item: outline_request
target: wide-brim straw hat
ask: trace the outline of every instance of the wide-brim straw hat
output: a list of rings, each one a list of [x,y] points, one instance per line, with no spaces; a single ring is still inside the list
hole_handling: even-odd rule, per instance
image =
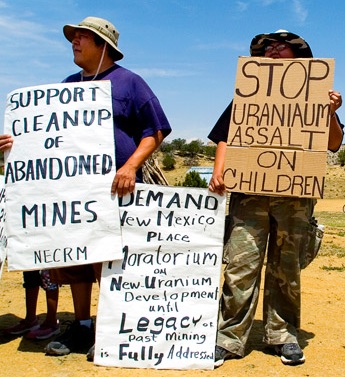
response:
[[[291,47],[295,54],[296,58],[312,58],[313,56],[311,49],[307,42],[301,37],[296,34],[290,32],[285,30],[278,30],[273,33],[267,33],[256,35],[252,40],[250,47],[250,52],[251,56],[265,56],[265,47],[274,41],[290,43]]]
[[[123,54],[118,47],[119,32],[112,23],[104,19],[96,17],[88,17],[81,21],[78,25],[68,24],[63,27],[63,32],[66,38],[72,43],[76,29],[84,29],[89,30],[93,32],[106,41],[115,52],[114,56],[116,61],[122,59],[124,55]]]

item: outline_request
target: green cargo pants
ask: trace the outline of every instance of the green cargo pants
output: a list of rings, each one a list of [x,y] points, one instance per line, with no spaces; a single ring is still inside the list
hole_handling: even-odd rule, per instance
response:
[[[307,198],[272,197],[232,193],[230,200],[230,237],[225,246],[225,258],[228,262],[224,272],[224,283],[220,306],[217,339],[217,344],[231,352],[240,356],[244,355],[246,343],[253,323],[258,302],[262,269],[266,255],[266,263],[263,308],[264,342],[271,345],[290,343],[297,343],[297,330],[300,325],[300,309],[301,297],[300,274],[300,256],[309,241],[308,236],[309,220],[312,216],[316,200]]]

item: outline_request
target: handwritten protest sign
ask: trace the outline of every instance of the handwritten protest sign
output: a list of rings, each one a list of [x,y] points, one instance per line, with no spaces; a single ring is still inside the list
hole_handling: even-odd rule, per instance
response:
[[[117,201],[110,193],[111,184],[115,174],[115,158],[110,81],[100,81],[88,83],[55,84],[32,87],[15,90],[8,95],[5,116],[5,133],[13,134],[14,142],[12,149],[5,155],[6,211],[7,247],[9,270],[24,270],[48,268],[85,264],[115,259],[121,256],[121,239]]]
[[[95,363],[99,365],[138,368],[177,369],[212,369],[214,364],[214,355],[218,308],[220,275],[222,259],[225,203],[227,198],[213,194],[205,189],[174,187],[165,187],[137,184],[135,192],[131,195],[127,195],[120,203],[121,222],[123,233],[123,260],[103,264],[97,325]]]
[[[6,216],[5,209],[5,193],[4,178],[1,174],[0,179],[0,277],[1,279],[4,264],[6,257],[6,252],[7,238],[5,232],[5,220]]]
[[[326,168],[329,127],[329,103],[328,90],[333,87],[334,59],[277,59],[239,57],[235,92],[227,144],[227,149],[224,178],[227,188],[231,191],[267,195],[310,197],[318,198],[323,196]]]

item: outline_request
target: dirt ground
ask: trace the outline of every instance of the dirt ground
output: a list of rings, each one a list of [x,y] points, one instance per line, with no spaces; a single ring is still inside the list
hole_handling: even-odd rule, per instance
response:
[[[0,377],[14,376],[19,377],[114,377],[162,377],[209,377],[253,377],[340,377],[345,375],[345,313],[344,306],[345,276],[345,230],[336,225],[327,227],[319,256],[302,273],[302,324],[299,337],[300,344],[304,351],[306,358],[305,364],[293,367],[285,366],[281,363],[280,358],[271,353],[262,343],[262,330],[261,301],[259,304],[254,324],[248,344],[246,355],[243,359],[225,361],[224,365],[217,369],[209,371],[199,370],[190,370],[186,371],[172,370],[132,369],[100,367],[86,361],[85,354],[72,354],[61,357],[46,356],[43,350],[48,341],[31,341],[21,337],[7,337],[3,335],[2,330],[14,324],[25,315],[24,298],[21,272],[8,272],[5,266],[0,284],[1,299],[0,304]],[[315,209],[316,214],[331,213],[341,218],[341,224],[344,224],[345,211],[345,188],[344,169],[339,166],[330,166],[327,172],[325,192],[325,199],[319,200]],[[73,307],[69,287],[61,287],[60,292],[58,315],[60,322],[73,319]],[[184,165],[166,175],[172,185],[184,175],[187,169]],[[43,321],[46,311],[44,290],[40,291],[37,313]],[[95,283],[93,292],[92,313],[96,317],[98,291],[98,287]]]
[[[212,371],[194,370],[183,371],[173,370],[129,369],[100,367],[86,361],[85,355],[73,354],[62,357],[53,357],[44,355],[43,348],[48,341],[30,341],[21,337],[10,338],[3,335],[1,331],[24,316],[24,291],[22,287],[22,272],[8,272],[5,267],[0,285],[2,296],[0,304],[0,376],[53,377],[89,377],[94,376],[105,377],[114,376],[118,377],[129,376],[153,377],[158,376],[170,377],[199,376],[230,376],[234,377],[251,376],[260,377],[289,376],[332,377],[343,376],[345,372],[345,341],[344,337],[345,327],[344,303],[345,271],[340,267],[345,267],[339,256],[321,253],[303,273],[302,316],[302,327],[300,333],[300,343],[304,350],[306,361],[303,365],[292,367],[284,366],[278,357],[268,351],[261,342],[262,330],[261,303],[258,308],[246,355],[243,359],[226,361],[224,365]],[[70,293],[68,287],[62,287],[58,309],[60,321],[73,318],[73,311]],[[345,199],[319,200],[316,210],[345,214],[343,210]],[[324,237],[325,244],[333,243],[335,237],[338,245],[345,250],[345,237],[331,232]],[[44,293],[42,289],[39,296],[38,313],[43,320],[45,313],[45,304]],[[94,287],[92,311],[96,316],[98,288]]]

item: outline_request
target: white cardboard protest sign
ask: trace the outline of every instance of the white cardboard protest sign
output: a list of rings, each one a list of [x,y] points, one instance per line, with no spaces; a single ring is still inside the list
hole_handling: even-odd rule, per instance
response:
[[[0,179],[0,278],[2,277],[2,273],[6,257],[6,252],[7,238],[5,232],[5,220],[6,216],[5,207],[5,199],[6,201],[4,182],[4,178],[1,174]]]
[[[97,81],[85,83],[61,83],[18,89],[8,94],[5,116],[5,133],[13,134],[14,140],[13,148],[5,155],[5,166],[6,206],[7,216],[6,223],[9,270],[26,270],[58,267],[93,263],[116,259],[121,256],[121,236],[118,212],[118,200],[110,194],[112,180],[115,175],[115,155],[111,95],[111,86],[109,81]]]
[[[330,116],[328,90],[333,87],[334,59],[275,59],[252,57],[239,57],[233,104],[227,143],[227,149],[224,174],[224,180],[228,190],[252,194],[319,198],[323,196],[326,171],[327,152]]]
[[[157,186],[137,184],[135,192],[125,197],[120,202],[120,207],[123,241],[123,260],[103,264],[97,324],[95,358],[95,363],[99,365],[135,368],[180,369],[213,369],[218,309],[220,276],[222,260],[224,223],[226,197],[213,194],[206,189]]]

